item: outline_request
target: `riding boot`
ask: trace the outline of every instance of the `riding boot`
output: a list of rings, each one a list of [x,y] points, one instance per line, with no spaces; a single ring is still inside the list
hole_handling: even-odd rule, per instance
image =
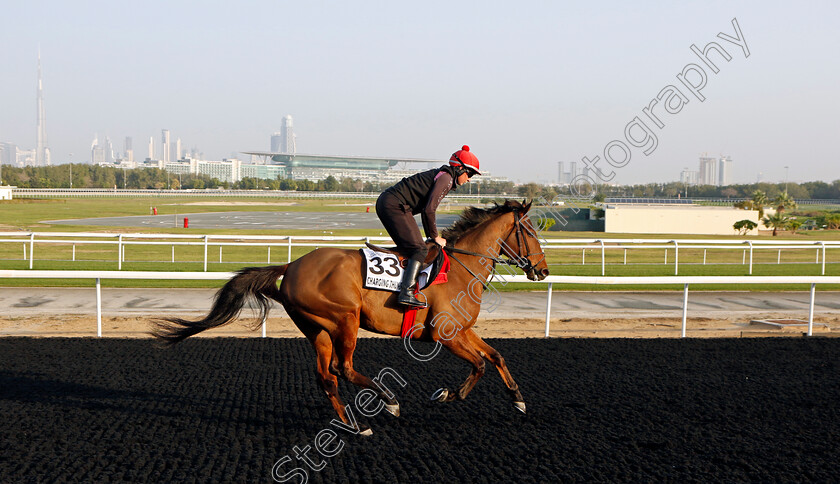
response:
[[[398,303],[414,307],[422,308],[426,307],[426,304],[415,297],[414,292],[417,282],[417,277],[420,271],[421,264],[418,260],[409,259],[403,274],[401,285],[401,289],[398,298]]]

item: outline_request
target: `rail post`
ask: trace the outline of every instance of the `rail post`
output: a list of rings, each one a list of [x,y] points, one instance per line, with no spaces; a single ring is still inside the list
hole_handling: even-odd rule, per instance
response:
[[[628,249],[624,248],[624,265],[628,264],[627,263],[627,250]]]
[[[101,337],[102,335],[101,315],[102,311],[101,306],[101,287],[100,278],[96,278],[95,282],[96,286],[96,309],[97,331],[97,337]]]
[[[706,265],[707,250],[708,249],[704,248],[703,257],[703,265]]]
[[[601,247],[601,275],[604,276],[605,274],[605,245],[603,240],[599,240]]]
[[[809,315],[808,332],[808,336],[813,336],[813,317],[814,313],[815,293],[815,283],[812,283],[810,289]]]
[[[269,245],[267,245],[267,264],[269,264],[270,266],[271,260],[271,246]]]
[[[118,270],[121,270],[123,256],[122,258],[123,251],[122,234],[118,234]]]
[[[266,333],[267,315],[263,315],[262,322],[261,327],[262,325],[262,338],[266,338],[267,337]]]
[[[689,284],[685,282],[684,287],[682,315],[682,322],[681,337],[684,338],[686,337],[687,315],[688,292],[689,288]]]
[[[751,241],[746,241],[749,245],[749,275],[752,275],[753,271],[753,242]]]
[[[204,272],[207,272],[208,264],[208,240],[209,236],[208,235],[204,235],[203,237],[204,247],[203,268]]]
[[[72,246],[72,261],[75,261],[76,259],[76,246],[75,242]]]
[[[548,283],[547,298],[546,310],[545,329],[545,338],[549,337],[550,327],[550,318],[551,302],[553,289],[553,283]]]
[[[33,270],[34,256],[34,246],[35,234],[34,232],[30,234],[30,240],[29,261],[29,268]]]
[[[822,258],[821,275],[825,275],[826,254],[826,248],[825,243],[826,242],[822,241],[820,243],[822,247]]]
[[[288,244],[288,248],[287,263],[291,263],[292,251],[292,236],[288,236],[287,242]]]
[[[678,275],[679,254],[679,250],[678,241],[676,240],[671,241],[674,243],[675,249],[675,271],[674,275]]]

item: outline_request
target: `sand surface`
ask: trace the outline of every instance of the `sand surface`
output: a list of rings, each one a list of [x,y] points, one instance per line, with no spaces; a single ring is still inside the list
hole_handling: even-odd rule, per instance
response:
[[[552,318],[550,322],[550,337],[641,338],[679,338],[681,333],[681,318]],[[96,336],[96,316],[75,314],[51,315],[32,315],[0,318],[0,336],[69,337]],[[740,317],[729,319],[696,317],[687,319],[687,337],[698,337],[800,336],[807,331],[807,327],[794,327],[779,329],[752,324]],[[545,319],[480,318],[475,326],[477,333],[484,338],[516,338],[543,337],[545,333]],[[102,337],[146,338],[151,327],[149,316],[102,316]],[[227,326],[203,332],[199,337],[261,337],[261,330],[251,331],[249,327],[255,320],[243,317]],[[266,332],[269,337],[303,337],[288,317],[268,318]],[[815,318],[814,333],[824,336],[840,335],[840,316],[832,315]],[[384,337],[362,330],[359,337]],[[187,318],[199,318],[198,313],[180,315]]]

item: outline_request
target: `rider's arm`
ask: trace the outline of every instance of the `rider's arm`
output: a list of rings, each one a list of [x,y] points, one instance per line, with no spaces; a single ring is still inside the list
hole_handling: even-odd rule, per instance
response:
[[[439,236],[436,225],[436,211],[441,201],[448,193],[452,187],[453,180],[451,175],[445,171],[441,171],[435,178],[435,182],[430,192],[427,203],[421,214],[421,218],[425,233],[427,237],[433,239]]]

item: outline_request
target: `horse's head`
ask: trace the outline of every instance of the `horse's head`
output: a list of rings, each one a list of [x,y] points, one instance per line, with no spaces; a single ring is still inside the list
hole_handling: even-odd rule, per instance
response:
[[[541,247],[537,233],[527,214],[533,204],[511,200],[506,200],[504,206],[511,208],[511,229],[501,245],[501,254],[506,256],[515,261],[516,265],[523,269],[529,279],[534,281],[541,280],[550,275],[544,252]]]

